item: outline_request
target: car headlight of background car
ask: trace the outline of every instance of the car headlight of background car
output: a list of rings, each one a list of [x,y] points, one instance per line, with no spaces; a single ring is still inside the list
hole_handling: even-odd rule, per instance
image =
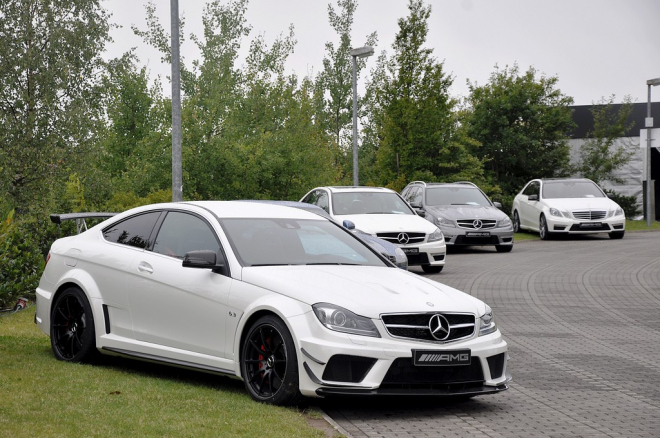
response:
[[[436,228],[436,229],[433,233],[429,235],[428,242],[440,241],[443,239],[443,235],[440,229],[438,228]]]
[[[327,303],[317,303],[312,306],[314,312],[321,323],[328,329],[344,333],[375,337],[380,337],[380,334],[371,319],[357,315],[350,311],[341,307]]]
[[[438,216],[435,221],[438,226],[454,227],[456,226],[452,220],[442,217]]]
[[[622,209],[621,207],[617,207],[616,210],[612,210],[609,212],[607,217],[620,216],[624,214]]]
[[[570,214],[567,212],[558,210],[557,208],[550,208],[549,211],[552,216],[563,217],[570,218]]]
[[[492,309],[486,304],[486,312],[480,318],[480,323],[479,336],[487,335],[492,333],[496,331],[497,327],[494,320],[493,315]]]
[[[502,228],[507,227],[511,227],[512,225],[512,223],[509,217],[505,217],[505,218],[498,221],[497,226],[498,227]]]

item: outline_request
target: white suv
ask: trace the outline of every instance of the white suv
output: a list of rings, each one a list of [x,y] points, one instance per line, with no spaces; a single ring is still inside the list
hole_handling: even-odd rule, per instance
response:
[[[392,243],[403,249],[407,256],[409,265],[420,265],[426,273],[440,273],[444,267],[446,255],[446,247],[443,235],[439,228],[416,214],[414,210],[394,191],[386,188],[374,187],[337,186],[333,187],[318,187],[307,193],[300,201],[316,205],[322,208],[339,223],[349,219],[361,231]]]

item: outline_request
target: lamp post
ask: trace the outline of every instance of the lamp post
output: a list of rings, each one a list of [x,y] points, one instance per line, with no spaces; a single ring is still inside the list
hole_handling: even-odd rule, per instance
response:
[[[172,202],[182,202],[182,140],[181,117],[180,76],[179,33],[179,13],[178,0],[171,0],[171,55],[172,85]]]
[[[374,48],[369,46],[364,46],[364,47],[353,49],[349,52],[352,57],[352,65],[353,105],[353,186],[359,186],[358,169],[358,155],[357,132],[357,58],[365,58],[374,54]]]
[[[660,78],[647,80],[648,92],[647,115],[645,122],[645,127],[647,128],[646,175],[646,217],[647,227],[650,227],[652,222],[651,218],[652,216],[651,207],[652,203],[651,196],[651,154],[651,142],[652,144],[651,134],[653,126],[653,119],[651,116],[651,88],[654,86],[660,85]]]

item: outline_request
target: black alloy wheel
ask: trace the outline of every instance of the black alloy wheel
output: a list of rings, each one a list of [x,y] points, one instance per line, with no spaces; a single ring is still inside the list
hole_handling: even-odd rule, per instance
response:
[[[94,320],[91,307],[84,293],[79,288],[71,287],[62,292],[56,299],[52,308],[50,324],[51,346],[57,359],[70,362],[82,362],[91,360],[96,355]]]
[[[514,211],[513,216],[513,229],[514,233],[518,233],[521,231],[520,226],[520,221],[519,216],[517,211]]]
[[[296,352],[291,335],[283,322],[274,316],[268,315],[257,320],[250,329],[243,343],[241,357],[242,376],[248,391],[254,400],[277,405],[288,405],[295,404],[301,397],[299,390],[299,378]]]

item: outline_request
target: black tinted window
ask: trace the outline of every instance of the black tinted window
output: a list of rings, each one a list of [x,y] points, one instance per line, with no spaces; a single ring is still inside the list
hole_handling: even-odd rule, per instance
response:
[[[156,238],[153,250],[154,252],[182,259],[187,252],[198,250],[210,250],[216,253],[219,251],[219,245],[214,233],[206,222],[199,218],[190,214],[179,212],[169,212],[164,220]]]
[[[132,217],[112,225],[103,231],[104,238],[108,241],[123,244],[140,248],[146,248],[149,244],[149,237],[161,212],[151,212]]]

